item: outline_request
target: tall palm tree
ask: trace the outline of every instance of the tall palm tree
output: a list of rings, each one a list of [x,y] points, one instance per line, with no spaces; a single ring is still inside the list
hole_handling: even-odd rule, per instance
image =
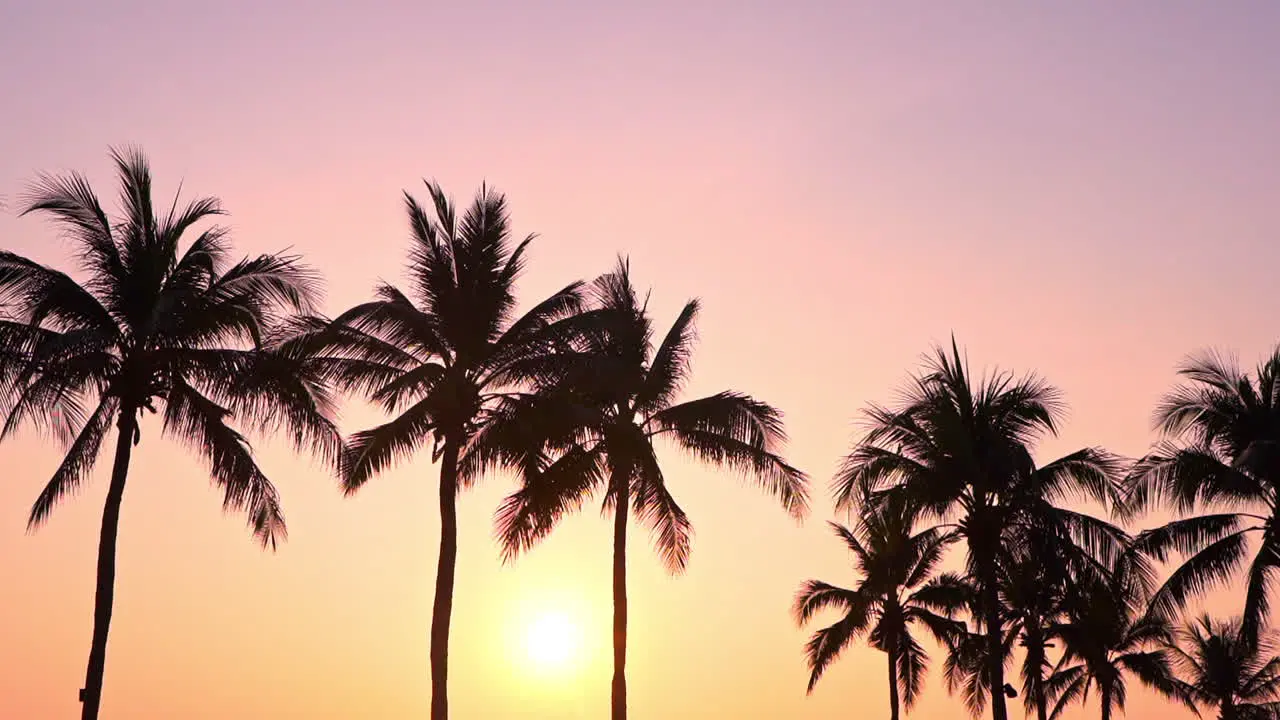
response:
[[[802,626],[825,608],[838,608],[844,616],[833,624],[817,631],[806,645],[806,657],[811,672],[807,689],[811,693],[824,671],[854,639],[866,634],[871,645],[887,655],[891,720],[899,720],[899,692],[906,710],[910,710],[921,690],[928,659],[924,649],[911,635],[912,626],[919,623],[943,643],[964,629],[964,624],[938,613],[960,605],[966,591],[957,577],[932,578],[948,544],[944,535],[935,528],[913,534],[913,515],[898,503],[867,507],[853,530],[832,522],[832,529],[854,555],[855,568],[862,579],[856,589],[847,589],[816,580],[805,581],[796,598],[793,615]]]
[[[1187,381],[1171,390],[1156,409],[1156,425],[1166,438],[1135,466],[1130,477],[1128,513],[1133,514],[1153,506],[1170,506],[1181,518],[1139,536],[1139,546],[1162,562],[1176,555],[1190,556],[1173,572],[1154,598],[1155,610],[1165,617],[1172,617],[1191,597],[1228,582],[1248,565],[1242,628],[1246,640],[1256,639],[1267,622],[1271,604],[1267,589],[1280,569],[1280,347],[1258,369],[1254,378],[1239,369],[1234,359],[1211,353],[1190,359],[1178,371]],[[1250,534],[1259,540],[1250,562]]]
[[[1148,612],[1146,570],[1139,565],[1128,565],[1123,561],[1109,579],[1077,588],[1067,602],[1067,619],[1053,627],[1052,635],[1063,642],[1063,653],[1047,683],[1049,694],[1056,700],[1050,718],[1057,719],[1071,703],[1086,701],[1090,692],[1095,689],[1098,693],[1102,720],[1110,720],[1115,710],[1123,711],[1127,697],[1127,678],[1132,675],[1149,688],[1195,709],[1172,674],[1165,648],[1173,639],[1172,627],[1162,618]]]
[[[925,372],[910,385],[899,408],[870,407],[869,430],[846,458],[834,486],[837,508],[848,508],[866,488],[881,497],[904,494],[922,515],[965,543],[967,570],[979,592],[977,620],[986,639],[984,681],[992,703],[993,720],[1007,720],[1004,672],[1005,649],[1003,607],[1000,599],[1002,551],[1022,529],[1030,528],[1058,539],[1060,551],[1073,553],[1086,563],[1090,557],[1107,559],[1118,553],[1126,538],[1122,531],[1101,520],[1054,505],[1065,498],[1082,496],[1108,506],[1118,499],[1116,458],[1099,449],[1085,448],[1038,468],[1031,455],[1035,442],[1056,432],[1062,411],[1059,392],[1036,377],[1017,378],[1001,371],[979,379],[972,378],[953,339],[950,354],[938,347]]]
[[[560,518],[580,507],[593,493],[604,490],[604,511],[613,511],[613,604],[614,675],[612,685],[612,718],[626,718],[625,670],[627,631],[626,540],[629,515],[653,528],[655,547],[670,572],[683,571],[689,557],[692,525],[669,491],[654,442],[662,436],[704,461],[738,470],[756,481],[798,519],[807,509],[806,476],[785,462],[778,451],[785,438],[780,411],[749,396],[731,391],[679,403],[675,400],[689,375],[698,301],[689,301],[661,342],[653,347],[651,319],[632,286],[627,262],[621,259],[616,271],[599,277],[592,286],[598,323],[583,324],[575,339],[542,374],[543,395],[513,400],[506,409],[506,420],[492,425],[477,440],[474,464],[499,462],[522,469],[522,487],[505,500],[496,516],[497,532],[508,560],[546,536]],[[526,452],[507,456],[491,448],[518,446],[524,441]],[[542,417],[554,416],[560,421],[540,424],[529,419],[535,408]],[[534,430],[541,434],[533,445],[528,444]]]
[[[225,229],[210,226],[186,243],[195,226],[222,212],[217,199],[203,198],[159,214],[152,202],[152,179],[146,158],[137,150],[111,151],[119,178],[122,216],[109,219],[87,179],[78,174],[41,176],[33,185],[22,212],[49,214],[71,238],[84,281],[13,253],[0,250],[0,300],[10,316],[0,323],[0,343],[7,351],[9,406],[5,434],[25,421],[67,434],[69,450],[30,511],[29,528],[40,526],[63,498],[76,491],[90,472],[113,423],[117,428],[114,458],[99,540],[92,643],[81,697],[83,718],[98,717],[115,581],[118,522],[133,449],[141,439],[140,414],[163,405],[163,432],[184,442],[210,464],[213,481],[224,491],[224,508],[244,511],[258,540],[273,548],[286,534],[278,492],[256,464],[245,439],[228,421],[265,431],[284,428],[298,447],[313,449],[336,464],[341,456],[341,439],[328,417],[332,402],[311,366],[277,350],[272,338],[283,316],[312,309],[316,278],[293,257],[271,254],[229,263],[230,247]]]
[[[1242,619],[1238,617],[1219,622],[1203,614],[1177,633],[1179,642],[1168,649],[1174,668],[1179,672],[1183,686],[1192,699],[1201,705],[1218,709],[1218,720],[1273,720],[1280,717],[1280,657],[1276,657],[1276,645],[1273,637],[1263,637],[1256,643],[1248,643],[1241,637]]]
[[[482,187],[460,220],[450,199],[437,183],[426,182],[435,217],[409,193],[404,194],[411,230],[408,293],[386,283],[375,288],[375,299],[352,308],[330,321],[314,316],[298,322],[289,347],[326,368],[326,377],[342,388],[362,392],[396,417],[386,423],[350,436],[343,488],[348,495],[357,492],[372,476],[431,441],[433,460],[440,462],[439,483],[440,541],[430,640],[433,720],[447,718],[448,647],[457,551],[456,495],[477,478],[459,467],[459,457],[473,436],[489,422],[493,411],[505,396],[522,388],[526,365],[539,363],[552,347],[548,340],[557,320],[578,311],[580,283],[572,283],[516,317],[515,283],[525,264],[525,252],[533,236],[513,245],[506,197]]]

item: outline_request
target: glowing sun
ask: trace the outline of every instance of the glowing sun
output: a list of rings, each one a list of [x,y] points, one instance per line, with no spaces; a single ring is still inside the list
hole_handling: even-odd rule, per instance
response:
[[[537,618],[529,625],[526,639],[529,658],[539,667],[558,667],[564,665],[574,658],[579,646],[579,629],[568,616],[558,613],[548,613]]]

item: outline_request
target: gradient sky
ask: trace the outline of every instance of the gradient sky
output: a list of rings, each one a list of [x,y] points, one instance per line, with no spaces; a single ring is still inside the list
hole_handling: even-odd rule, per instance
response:
[[[379,278],[398,280],[408,240],[399,193],[433,176],[464,203],[483,179],[509,194],[518,232],[540,232],[520,293],[527,301],[604,270],[625,250],[664,325],[690,295],[705,300],[691,394],[740,388],[787,411],[791,460],[815,477],[815,513],[801,528],[757,491],[670,454],[668,477],[698,531],[687,575],[667,578],[640,531],[631,545],[631,705],[633,718],[843,718],[886,708],[884,655],[855,646],[806,699],[802,632],[789,619],[791,596],[804,578],[854,583],[843,549],[827,530],[826,486],[867,402],[886,402],[929,346],[955,331],[976,365],[1038,370],[1065,391],[1073,411],[1061,438],[1042,447],[1043,459],[1092,443],[1134,456],[1151,442],[1150,411],[1183,355],[1207,345],[1236,350],[1250,367],[1274,343],[1280,183],[1280,4],[1272,2],[709,2],[201,2],[0,3],[0,194],[13,202],[38,170],[82,169],[112,198],[106,147],[136,142],[150,153],[160,188],[222,197],[238,250],[247,254],[292,247],[328,274],[328,311],[359,302]],[[427,715],[427,635],[437,538],[433,467],[423,458],[378,478],[347,500],[327,475],[280,444],[260,443],[260,459],[283,493],[291,538],[276,555],[260,552],[239,519],[224,517],[204,470],[147,420],[125,498],[104,718],[409,718]],[[516,566],[499,566],[489,519],[510,481],[496,476],[462,499],[450,695],[457,719],[602,717],[608,700],[609,534],[595,511],[574,519]],[[57,464],[56,450],[29,433],[0,446],[0,718],[56,718],[75,714],[91,627],[94,555],[108,464],[36,534],[24,535],[26,510]],[[525,626],[548,608],[568,609],[589,639],[577,668],[540,674],[523,659]],[[0,216],[0,246],[64,265],[66,254],[45,222]],[[962,713],[935,677],[913,717],[942,720]],[[1140,693],[1130,701],[1130,717],[1181,717]],[[379,416],[352,404],[342,424],[356,430]]]

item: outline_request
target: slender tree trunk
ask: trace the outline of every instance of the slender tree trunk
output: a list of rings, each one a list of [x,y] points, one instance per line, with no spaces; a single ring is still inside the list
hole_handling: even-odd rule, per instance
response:
[[[448,676],[448,648],[456,565],[457,545],[457,516],[456,512],[458,443],[450,439],[446,439],[443,450],[439,484],[439,499],[441,522],[441,532],[430,641],[430,654],[432,687],[431,720],[447,720],[448,714],[447,680]]]
[[[888,679],[891,720],[899,720],[899,699],[897,678],[898,674],[897,665],[897,654],[891,651],[887,653],[888,659]]]
[[[1045,641],[1038,627],[1026,634],[1027,644],[1026,657],[1025,661],[1034,667],[1034,673],[1031,690],[1037,714],[1037,720],[1048,720],[1047,713],[1047,701],[1044,676],[1045,668]]]
[[[990,692],[992,707],[992,720],[1008,720],[1006,701],[1004,690],[1005,681],[1004,676],[1003,636],[1000,615],[1001,610],[993,558],[984,558],[982,585],[984,620],[987,639],[987,651],[988,675],[991,681]]]
[[[79,693],[82,704],[82,720],[97,720],[99,712],[103,683],[108,637],[113,608],[117,542],[120,511],[137,424],[136,410],[123,405],[117,423],[118,437],[110,484],[104,506],[98,552],[93,631],[91,648],[88,659],[85,684]]]
[[[613,627],[614,673],[612,682],[611,715],[612,720],[624,720],[627,716],[627,692],[625,675],[628,608],[626,578],[626,537],[629,508],[629,487],[623,484],[626,478],[619,479],[615,473],[615,520],[613,550]]]
[[[1036,685],[1034,689],[1037,715],[1037,720],[1048,720],[1047,700],[1043,675],[1041,674],[1037,679]]]
[[[1101,700],[1101,720],[1111,720],[1112,710],[1111,694],[1109,686],[1103,686],[1101,689],[1100,702]]]

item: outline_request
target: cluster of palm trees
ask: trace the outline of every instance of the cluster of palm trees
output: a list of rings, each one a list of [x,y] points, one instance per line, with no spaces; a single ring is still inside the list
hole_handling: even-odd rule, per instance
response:
[[[833,485],[837,508],[853,514],[853,527],[832,526],[853,556],[860,581],[852,590],[811,579],[797,594],[793,615],[803,625],[826,607],[840,611],[837,621],[816,631],[806,647],[811,689],[841,652],[858,637],[887,655],[891,717],[917,700],[929,660],[917,636],[927,632],[944,652],[944,684],[977,716],[989,704],[993,720],[1008,718],[1007,699],[1021,695],[1027,713],[1046,720],[1095,695],[1103,720],[1124,709],[1129,683],[1134,680],[1190,708],[1229,720],[1280,718],[1280,660],[1269,624],[1269,601],[1280,557],[1280,349],[1250,377],[1232,359],[1210,353],[1188,361],[1181,370],[1184,382],[1166,395],[1155,413],[1163,439],[1133,464],[1099,448],[1086,448],[1039,466],[1032,455],[1038,441],[1057,432],[1063,409],[1060,393],[1040,379],[1000,372],[974,378],[953,340],[950,350],[939,348],[894,407],[873,406],[866,412],[867,428],[842,465]],[[1190,612],[1189,602],[1231,582],[1242,571],[1247,577],[1240,616],[1219,620]],[[1173,512],[1177,520],[1132,535],[1121,528],[1153,508]],[[1006,682],[1006,670],[1020,659],[1020,690]],[[1069,501],[1096,511],[1093,515],[1063,506]],[[1168,562],[1175,568],[1162,582],[1157,572]]]
[[[613,719],[626,718],[626,536],[631,518],[647,527],[664,566],[678,573],[689,559],[692,526],[668,487],[655,445],[659,440],[751,479],[799,520],[808,512],[807,477],[784,460],[782,413],[752,396],[730,390],[691,401],[680,397],[689,372],[699,303],[691,300],[660,336],[624,260],[592,282],[574,282],[518,314],[515,290],[532,237],[514,241],[504,198],[484,186],[460,215],[442,188],[428,182],[426,203],[404,194],[411,235],[406,286],[376,286],[372,299],[329,318],[317,311],[319,276],[295,255],[271,254],[235,260],[216,198],[155,206],[148,163],[139,150],[112,151],[120,185],[118,213],[110,216],[82,174],[39,176],[18,211],[52,218],[69,238],[79,265],[75,276],[0,249],[0,438],[30,425],[65,443],[66,454],[29,512],[33,529],[87,479],[114,425],[115,446],[99,541],[92,642],[81,697],[83,718],[98,717],[113,603],[118,522],[132,454],[156,413],[160,429],[204,458],[229,510],[240,511],[264,547],[273,547],[287,535],[279,494],[255,461],[244,433],[286,433],[297,449],[322,459],[347,493],[427,446],[439,467],[440,543],[430,643],[433,720],[447,718],[448,645],[457,547],[456,495],[488,473],[506,471],[518,484],[494,514],[503,559],[510,562],[594,497],[613,518]],[[812,580],[803,587],[794,610],[801,623],[832,607],[844,615],[809,641],[810,688],[849,642],[861,636],[887,654],[892,715],[918,698],[929,658],[913,634],[922,627],[945,648],[945,683],[973,709],[1006,720],[1007,666],[1021,656],[1022,699],[1043,720],[1096,691],[1105,717],[1123,705],[1130,677],[1193,707],[1217,706],[1224,718],[1280,717],[1280,670],[1267,629],[1269,583],[1280,562],[1276,524],[1280,469],[1280,353],[1251,378],[1214,356],[1184,369],[1190,384],[1174,391],[1158,412],[1168,441],[1128,468],[1108,452],[1089,448],[1037,467],[1033,445],[1057,429],[1062,409],[1057,391],[1037,379],[998,374],[974,380],[953,343],[908,390],[900,407],[870,409],[868,430],[844,463],[833,487],[837,510],[858,514],[853,528],[834,527],[853,555],[862,580],[854,591]],[[1248,565],[1248,585],[1240,619],[1199,618],[1179,631],[1174,622],[1189,600]],[[343,395],[380,405],[388,421],[344,437],[333,419]],[[1115,524],[1164,505],[1184,518],[1132,537]],[[1155,581],[1155,564],[1186,558],[1162,585]],[[1094,504],[1097,515],[1061,506],[1069,498]],[[941,573],[957,548],[964,564]]]
[[[111,151],[120,184],[120,212],[109,217],[88,181],[80,174],[40,176],[19,211],[46,214],[69,236],[79,267],[78,278],[9,251],[0,251],[0,394],[5,412],[4,435],[29,424],[66,443],[66,455],[30,511],[29,528],[36,527],[88,477],[114,424],[115,451],[100,535],[92,642],[81,697],[83,718],[98,717],[113,603],[118,522],[133,449],[141,442],[147,412],[161,415],[161,432],[184,442],[205,459],[227,509],[244,512],[257,539],[273,548],[287,533],[279,495],[255,461],[243,432],[285,433],[298,449],[322,458],[349,494],[388,466],[429,445],[438,465],[441,536],[430,642],[433,719],[447,718],[448,646],[457,543],[456,495],[488,472],[502,468],[518,477],[518,487],[497,510],[496,525],[506,560],[527,549],[595,495],[613,516],[614,643],[613,718],[626,717],[626,535],[632,516],[651,530],[657,551],[670,571],[682,570],[690,553],[691,525],[666,483],[654,444],[661,438],[707,462],[750,476],[797,518],[807,511],[806,477],[778,454],[785,438],[780,412],[749,395],[728,391],[691,401],[679,398],[689,374],[698,302],[690,301],[661,338],[631,279],[626,259],[591,283],[573,282],[518,316],[515,289],[531,238],[513,242],[505,198],[483,187],[460,216],[441,187],[427,182],[427,204],[405,194],[411,237],[406,288],[379,284],[370,300],[329,319],[317,313],[318,276],[296,256],[273,254],[233,261],[227,230],[207,223],[223,212],[212,197],[158,208],[153,202],[151,172],[140,150]],[[343,438],[333,419],[342,392],[382,406],[390,420]]]

